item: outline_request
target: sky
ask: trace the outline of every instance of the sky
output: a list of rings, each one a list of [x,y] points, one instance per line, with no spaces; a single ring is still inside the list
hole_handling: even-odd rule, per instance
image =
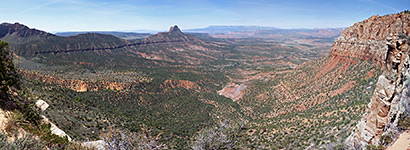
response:
[[[202,28],[212,25],[233,25],[266,26],[281,28],[322,28],[347,27],[368,18],[373,15],[383,15],[395,13],[410,9],[410,0],[299,0],[301,1],[293,0],[0,0],[0,22],[7,22],[11,23],[18,22],[26,25],[30,27],[50,32],[73,31],[130,31],[143,29],[148,30],[167,31],[171,25],[177,25],[182,29]]]

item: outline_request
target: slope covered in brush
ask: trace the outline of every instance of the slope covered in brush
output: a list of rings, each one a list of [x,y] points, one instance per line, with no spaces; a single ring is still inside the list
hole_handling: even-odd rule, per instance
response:
[[[244,113],[255,119],[251,124],[252,131],[251,135],[256,142],[252,142],[261,148],[305,148],[309,147],[324,148],[343,148],[345,140],[366,111],[367,104],[369,103],[374,91],[379,84],[375,84],[382,71],[389,62],[385,59],[391,55],[387,51],[389,39],[408,37],[409,31],[409,13],[404,12],[396,14],[381,16],[373,16],[366,20],[346,29],[333,45],[331,53],[326,57],[319,60],[310,61],[298,66],[295,70],[286,72],[271,72],[272,76],[267,76],[249,83],[247,88],[244,92],[243,98],[237,101],[244,108]],[[368,117],[379,121],[373,126],[368,126],[375,129],[368,135],[375,139],[383,133],[375,132],[386,125],[381,117]],[[372,101],[371,109],[377,114],[386,110]],[[395,55],[402,57],[408,52],[393,51]],[[403,61],[392,61],[393,65]],[[367,120],[369,125],[375,120]],[[266,145],[261,145],[257,143],[271,143]],[[357,128],[364,131],[369,128]],[[353,143],[360,143],[360,139]],[[363,132],[356,130],[359,134]]]
[[[0,39],[9,42],[11,48],[17,55],[34,57],[37,54],[45,53],[62,52],[69,52],[73,50],[83,49],[84,50],[90,50],[103,48],[107,48],[107,49],[118,46],[123,46],[127,44],[127,42],[116,37],[111,35],[98,34],[94,33],[82,34],[76,36],[68,37],[61,37],[42,31],[35,29],[31,29],[24,25],[18,23],[12,24],[6,23],[0,24]]]

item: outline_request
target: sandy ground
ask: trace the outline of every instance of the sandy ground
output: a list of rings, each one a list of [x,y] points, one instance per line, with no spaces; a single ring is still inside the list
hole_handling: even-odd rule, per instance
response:
[[[401,134],[396,142],[391,146],[386,149],[389,150],[406,150],[410,148],[410,132],[409,130]]]

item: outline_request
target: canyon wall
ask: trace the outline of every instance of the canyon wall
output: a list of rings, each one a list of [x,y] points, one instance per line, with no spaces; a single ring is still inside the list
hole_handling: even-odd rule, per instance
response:
[[[385,61],[386,67],[382,75],[380,75],[374,92],[368,107],[367,113],[357,125],[355,129],[351,134],[346,141],[346,144],[352,149],[366,149],[367,144],[375,145],[379,145],[380,137],[387,134],[394,135],[399,132],[398,124],[399,118],[401,114],[410,112],[410,96],[408,92],[409,89],[410,73],[409,47],[407,39],[395,39],[387,42],[388,48],[387,57]]]
[[[409,63],[410,65],[409,54],[409,48],[410,18],[410,14],[405,12],[383,16],[373,16],[346,29],[333,45],[331,51],[331,56],[340,56],[360,59],[364,61],[372,61],[382,68],[383,72],[379,77],[375,90],[367,109],[367,112],[360,121],[345,142],[349,149],[366,149],[367,144],[378,145],[381,136],[387,134],[397,134],[398,130],[397,123],[401,114],[410,112],[408,88],[409,88],[410,73]]]
[[[364,60],[369,60],[385,68],[385,61],[387,53],[387,49],[386,40],[395,36],[403,36],[401,35],[409,36],[410,30],[410,14],[402,12],[402,13],[395,14],[383,16],[373,16],[368,19],[361,22],[356,23],[352,26],[346,29],[332,46],[331,51],[331,55],[333,55],[357,58]]]

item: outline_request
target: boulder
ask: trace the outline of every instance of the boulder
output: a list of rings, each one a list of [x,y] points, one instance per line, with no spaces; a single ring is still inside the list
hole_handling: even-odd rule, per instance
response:
[[[48,104],[43,100],[39,99],[41,100],[39,100],[35,103],[36,107],[38,107],[41,111],[42,112],[46,110],[49,106],[49,104]]]

